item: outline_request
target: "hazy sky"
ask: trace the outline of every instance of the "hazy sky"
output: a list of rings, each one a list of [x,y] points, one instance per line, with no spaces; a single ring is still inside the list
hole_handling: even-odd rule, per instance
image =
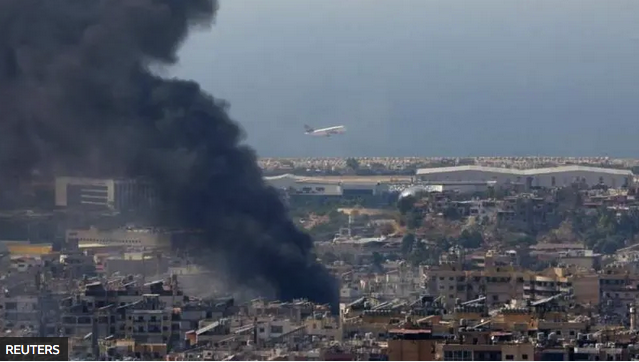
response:
[[[639,157],[639,1],[635,0],[458,0],[221,0],[216,24],[210,31],[194,33],[181,50],[181,63],[175,70],[176,75],[196,80],[215,96],[231,102],[230,114],[248,133],[247,141],[262,156],[403,156],[542,155]],[[331,138],[313,138],[302,133],[304,123],[317,127],[345,124],[349,133]]]

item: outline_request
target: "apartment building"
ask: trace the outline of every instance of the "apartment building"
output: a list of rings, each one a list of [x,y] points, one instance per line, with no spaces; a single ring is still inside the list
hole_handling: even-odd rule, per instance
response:
[[[527,194],[522,194],[515,196],[507,197],[499,203],[498,210],[496,214],[496,218],[499,225],[506,225],[519,227],[528,230],[532,230],[546,225],[551,219],[555,212],[556,205],[552,200],[534,196]]]
[[[535,346],[531,343],[475,344],[450,343],[446,344],[436,344],[435,360],[444,361],[531,361],[535,360]],[[503,333],[494,332],[493,336],[497,336]]]
[[[338,318],[324,314],[318,313],[310,317],[305,320],[306,332],[308,335],[321,337],[322,338],[326,338],[330,340],[341,340],[342,332]]]
[[[286,319],[282,319],[273,317],[261,317],[256,321],[256,325],[257,331],[256,330],[257,339],[261,341],[267,341],[276,338],[280,337],[292,331],[296,326],[293,325],[290,320]]]
[[[126,312],[126,320],[123,332],[125,338],[129,338],[142,343],[168,343],[174,330],[172,327],[172,310],[160,305],[158,295],[145,295],[143,304],[146,307],[134,306]],[[177,333],[180,332],[178,327]],[[148,308],[156,308],[154,309],[146,309]]]
[[[3,313],[2,315],[3,323],[5,328],[11,328],[37,330],[40,320],[38,309],[39,304],[39,299],[37,295],[25,295],[9,296],[5,295],[0,298],[0,307]]]
[[[556,275],[552,276],[538,275],[529,275],[524,281],[524,289],[523,298],[529,300],[536,300],[551,297],[560,293],[570,293],[572,290],[572,282],[569,278]]]
[[[602,254],[594,253],[593,250],[576,250],[574,251],[564,252],[559,254],[558,263],[564,266],[570,267],[574,267],[586,270],[591,270],[593,269],[598,270],[601,266]]]
[[[465,201],[452,201],[450,204],[456,208],[459,215],[466,217],[473,217],[479,220],[486,219],[491,221],[496,219],[499,209],[499,203],[495,200],[469,200]]]
[[[431,330],[421,329],[393,329],[388,331],[389,335],[388,346],[388,359],[391,361],[430,361],[435,360],[436,354],[436,344],[438,340],[433,335]]]
[[[484,270],[463,270],[461,263],[449,263],[436,266],[423,266],[421,272],[425,288],[432,295],[440,295],[445,297],[447,307],[453,307],[459,302],[464,302],[476,299],[482,296],[486,296],[488,304],[503,304],[522,295],[524,291],[524,282],[528,277],[529,273],[512,266],[494,266],[490,257],[485,262]]]

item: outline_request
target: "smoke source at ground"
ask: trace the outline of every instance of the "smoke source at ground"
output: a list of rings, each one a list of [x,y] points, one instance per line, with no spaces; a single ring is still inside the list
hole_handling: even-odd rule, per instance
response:
[[[221,268],[238,284],[255,288],[265,285],[283,299],[306,297],[318,302],[337,302],[335,281],[313,256],[311,239],[292,224],[276,191],[265,186],[254,152],[241,144],[243,132],[228,116],[226,103],[203,92],[196,82],[156,77],[148,67],[172,65],[177,61],[176,52],[191,27],[211,25],[217,10],[217,3],[209,0],[1,0],[0,6],[0,171],[2,182],[30,177],[36,169],[40,174],[100,177],[147,177],[156,184],[161,205],[154,217],[158,223],[204,232],[201,240],[188,248],[200,251],[200,261],[213,269]],[[223,256],[223,264],[205,257],[209,251]]]

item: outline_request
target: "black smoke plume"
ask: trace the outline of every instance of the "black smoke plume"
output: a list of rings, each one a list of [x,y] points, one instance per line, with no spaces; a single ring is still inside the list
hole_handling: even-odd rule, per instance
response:
[[[0,172],[4,179],[27,178],[36,170],[53,175],[147,177],[156,183],[162,205],[158,221],[190,229],[203,230],[205,237],[197,245],[203,253],[213,251],[223,257],[225,271],[240,285],[266,284],[282,299],[305,297],[318,302],[336,302],[335,281],[313,256],[311,239],[291,223],[276,191],[265,185],[253,151],[242,144],[243,132],[227,115],[227,104],[207,94],[194,82],[157,77],[148,68],[153,66],[175,64],[177,50],[191,27],[212,24],[218,5],[214,0],[0,0]]]

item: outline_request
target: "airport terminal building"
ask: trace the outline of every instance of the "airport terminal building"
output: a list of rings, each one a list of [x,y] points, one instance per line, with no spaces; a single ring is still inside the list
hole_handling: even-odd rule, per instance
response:
[[[576,165],[531,169],[515,169],[469,165],[460,166],[433,168],[426,168],[417,170],[416,176],[419,181],[428,183],[457,182],[483,182],[494,181],[497,187],[509,184],[522,184],[528,187],[543,187],[547,188],[567,186],[576,182],[586,183],[588,186],[603,185],[613,188],[627,187],[633,185],[634,179],[632,171],[626,170],[580,166]]]

